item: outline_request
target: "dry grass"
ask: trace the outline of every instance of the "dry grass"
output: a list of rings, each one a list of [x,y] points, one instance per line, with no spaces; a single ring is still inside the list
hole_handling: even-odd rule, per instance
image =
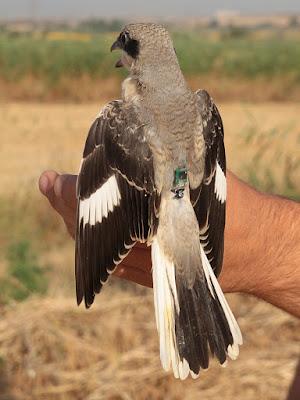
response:
[[[1,209],[3,227],[0,233],[0,243],[2,247],[15,235],[30,235],[39,246],[41,263],[50,263],[53,269],[48,274],[50,285],[47,297],[33,297],[22,303],[12,303],[1,307],[0,336],[0,400],[71,400],[186,399],[249,399],[273,400],[284,399],[293,376],[299,352],[299,322],[287,314],[253,298],[237,295],[227,296],[241,327],[245,341],[238,360],[229,362],[225,370],[213,362],[208,372],[202,373],[198,380],[178,381],[163,371],[159,359],[158,339],[155,325],[152,294],[151,290],[135,289],[129,283],[123,291],[113,278],[89,311],[76,307],[74,290],[73,263],[73,242],[65,237],[63,225],[49,210],[47,203],[38,193],[37,180],[42,170],[50,168],[62,172],[77,173],[83,145],[89,125],[103,104],[36,104],[8,103],[3,105],[0,114],[0,129],[3,133],[0,150],[0,168],[1,174],[0,199],[6,207]],[[237,104],[221,103],[219,107],[224,121],[228,163],[230,169],[243,176],[247,164],[256,152],[255,141],[246,147],[242,132],[254,126],[258,132],[287,131],[287,135],[271,136],[285,155],[294,154],[299,143],[300,122],[299,124],[300,103]],[[276,176],[279,192],[281,186],[280,169],[278,164]],[[1,275],[6,265],[1,258]],[[293,176],[299,187],[299,176]]]
[[[49,298],[45,299],[34,298],[21,304],[3,308],[0,326],[0,355],[2,362],[2,387],[8,399],[86,400],[169,399],[220,399],[256,399],[273,400],[284,399],[296,365],[299,348],[298,335],[299,322],[283,312],[255,299],[238,295],[230,296],[230,303],[243,331],[245,343],[242,347],[238,361],[230,361],[225,370],[213,362],[209,371],[201,373],[199,379],[195,381],[190,378],[184,382],[175,380],[171,373],[163,372],[159,359],[158,339],[155,325],[152,293],[149,289],[144,295],[126,293],[115,289],[112,297],[112,287],[107,287],[90,311],[86,311],[82,308],[76,308],[74,300]]]
[[[118,96],[120,92],[120,81],[114,78],[94,79],[88,75],[84,75],[80,77],[71,79],[67,76],[62,77],[59,85],[54,85],[42,79],[27,75],[18,82],[5,80],[0,78],[0,102],[15,101],[29,101],[34,102],[38,101],[47,102],[54,102],[59,101],[68,102],[68,101],[80,103],[98,101],[100,97],[104,101]]]
[[[90,124],[105,103],[100,103],[71,104],[6,103],[2,105],[0,113],[0,130],[3,134],[0,149],[0,164],[1,178],[0,195],[17,194],[25,190],[36,192],[38,178],[42,170],[49,169],[55,169],[61,173],[77,173],[79,166],[83,147]],[[257,134],[277,129],[279,133],[284,131],[288,134],[283,138],[276,135],[271,138],[270,152],[272,152],[274,143],[280,146],[283,154],[296,153],[299,144],[300,126],[300,103],[261,103],[257,104],[245,103],[221,103],[217,103],[223,119],[225,130],[225,142],[227,153],[228,167],[236,173],[243,176],[244,172],[244,167],[252,158],[257,148],[256,144],[245,145],[243,133],[250,127],[254,127]]]
[[[93,78],[87,75],[76,78],[63,77],[58,85],[54,85],[44,80],[31,76],[27,76],[17,81],[12,80],[8,81],[0,78],[0,102],[28,101],[55,102],[59,101],[66,102],[76,102],[80,103],[89,102],[98,102],[100,97],[104,101],[118,97],[120,93],[120,80],[112,77],[103,79],[99,78]],[[261,102],[279,101],[283,102],[300,101],[300,84],[294,81],[293,77],[277,78],[269,78],[259,77],[254,80],[236,77],[220,76],[217,79],[215,75],[203,75],[198,78],[196,77],[187,79],[192,89],[196,90],[200,87],[204,88],[208,88],[216,100],[230,102],[236,101]]]
[[[260,103],[256,104],[244,103],[230,103],[232,104],[220,103],[219,108],[224,123],[225,135],[225,144],[228,164],[228,168],[247,181],[251,172],[255,172],[264,181],[259,189],[269,190],[269,186],[267,180],[272,178],[274,182],[273,192],[282,195],[288,195],[285,185],[287,178],[292,181],[298,194],[300,193],[300,172],[299,155],[300,133],[300,121],[298,117],[300,110],[300,103]],[[289,161],[295,164],[293,169],[289,171],[286,165],[284,165]],[[270,170],[270,174],[266,173]],[[250,181],[251,184],[256,184]]]

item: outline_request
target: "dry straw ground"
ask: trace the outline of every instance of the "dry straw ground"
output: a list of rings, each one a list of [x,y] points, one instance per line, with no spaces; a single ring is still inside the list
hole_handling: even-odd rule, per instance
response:
[[[107,101],[118,96],[120,89],[120,80],[109,77],[95,79],[86,74],[76,78],[65,76],[61,79],[59,85],[52,85],[48,82],[35,76],[30,76],[26,75],[23,79],[8,81],[0,78],[0,101],[31,101],[54,102],[58,100],[62,101],[83,103],[87,101],[94,102],[99,99],[99,87],[102,99]],[[200,77],[194,77],[187,80],[194,91],[201,87],[209,87],[210,91],[214,93],[214,97],[220,101],[274,101],[278,102],[283,101],[298,102],[300,99],[300,84],[295,82],[291,77],[287,76],[284,80],[280,77],[276,77],[271,79],[262,77],[256,79],[254,84],[253,80],[235,77],[220,76],[216,79],[215,73],[211,75],[207,74]]]
[[[252,298],[240,296],[230,296],[230,303],[242,329],[245,343],[242,347],[239,360],[229,362],[227,367],[223,369],[215,363],[195,381],[190,378],[184,382],[175,380],[171,373],[165,373],[160,365],[157,335],[155,326],[152,294],[150,289],[143,295],[128,293],[108,287],[89,312],[75,307],[75,300],[50,298],[40,299],[34,298],[22,304],[4,308],[0,326],[0,356],[7,361],[1,372],[2,387],[7,399],[88,400],[122,400],[137,399],[142,400],[155,399],[159,400],[226,399],[261,399],[276,400],[285,398],[296,364],[298,352],[298,333],[299,323],[285,313]]]
[[[88,311],[75,305],[73,269],[73,242],[65,236],[62,226],[54,214],[47,216],[48,206],[37,190],[37,179],[42,170],[52,168],[61,172],[77,173],[81,152],[89,125],[102,106],[94,103],[82,105],[6,103],[1,105],[0,118],[1,141],[0,152],[0,171],[1,177],[0,198],[10,202],[5,214],[16,215],[13,226],[26,225],[26,232],[33,231],[32,237],[39,250],[39,257],[43,265],[52,264],[52,270],[47,273],[50,285],[47,295],[42,297],[32,296],[22,303],[11,303],[0,306],[0,400],[92,400],[165,399],[169,400],[216,399],[251,399],[272,400],[285,399],[299,355],[299,322],[287,314],[261,301],[242,295],[229,295],[229,301],[242,329],[244,340],[239,359],[228,363],[227,368],[223,369],[213,362],[209,371],[201,374],[198,380],[177,381],[162,370],[159,359],[158,341],[155,324],[151,289],[137,289],[131,284],[120,286],[114,278],[97,298],[95,305]],[[245,179],[253,173],[253,157],[257,156],[261,138],[269,135],[272,145],[264,159],[259,158],[259,164],[265,168],[272,162],[277,192],[284,192],[284,172],[281,166],[288,156],[291,160],[298,155],[300,125],[299,121],[300,103],[237,104],[223,103],[218,105],[224,119],[228,167]],[[6,232],[0,232],[0,243],[4,245],[13,234],[20,235],[23,231],[9,232],[9,223]],[[299,189],[299,172],[291,177]],[[7,264],[0,259],[2,274]],[[256,130],[256,139],[249,138]],[[277,157],[278,147],[283,155]]]

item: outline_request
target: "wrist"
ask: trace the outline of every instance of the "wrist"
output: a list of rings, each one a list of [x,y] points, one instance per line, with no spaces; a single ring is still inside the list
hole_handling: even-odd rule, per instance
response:
[[[257,226],[257,215],[263,201],[260,197],[262,195],[251,188],[228,171],[227,172],[227,196],[226,213],[225,236],[224,261],[223,268],[219,279],[222,289],[226,292],[248,292],[254,290],[256,286],[254,280],[256,274],[255,270],[256,260],[259,256],[259,252],[257,248],[256,230]]]
[[[228,195],[225,234],[225,248],[223,269],[219,279],[222,289],[226,292],[242,292],[254,295],[271,303],[293,314],[300,313],[299,300],[300,275],[299,266],[300,260],[299,247],[300,205],[292,201],[258,192],[245,184],[228,171]]]

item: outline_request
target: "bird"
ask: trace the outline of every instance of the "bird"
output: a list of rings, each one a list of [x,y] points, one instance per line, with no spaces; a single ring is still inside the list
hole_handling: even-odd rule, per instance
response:
[[[156,322],[159,339],[161,364],[166,371],[172,369],[175,377],[183,380],[190,376],[197,379],[201,370],[207,370],[211,357],[216,357],[222,366],[226,366],[227,358],[236,359],[242,342],[241,331],[217,281],[223,262],[226,194],[226,165],[222,119],[213,100],[205,90],[199,89],[194,93],[189,87],[180,68],[176,52],[170,35],[164,27],[151,23],[127,24],[111,47],[111,51],[120,50],[122,55],[115,67],[125,67],[130,73],[123,83],[121,99],[112,101],[105,105],[93,122],[87,136],[77,182],[77,195],[78,201],[75,252],[75,268],[77,300],[78,306],[83,300],[87,309],[91,306],[96,295],[112,273],[132,249],[136,242],[147,243],[151,248],[152,273]]]

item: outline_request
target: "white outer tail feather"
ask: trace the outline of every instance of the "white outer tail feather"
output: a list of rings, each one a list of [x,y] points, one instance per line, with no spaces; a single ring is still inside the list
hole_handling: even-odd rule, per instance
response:
[[[167,371],[169,371],[171,364],[175,378],[185,379],[189,373],[189,367],[186,360],[181,361],[179,356],[175,334],[175,309],[179,310],[177,291],[175,281],[175,272],[174,265],[167,260],[163,255],[159,247],[157,239],[155,238],[152,244],[151,250],[153,270],[154,299],[156,322],[160,340],[160,357],[163,368]]]
[[[157,238],[154,238],[151,251],[153,270],[153,282],[156,323],[160,341],[160,357],[163,367],[167,372],[172,367],[175,378],[186,379],[189,374],[195,379],[199,376],[189,369],[189,365],[186,359],[180,360],[179,354],[176,341],[175,328],[175,310],[179,311],[179,306],[175,278],[175,265],[166,258],[160,248]],[[210,292],[214,299],[216,294],[222,307],[228,322],[233,339],[233,345],[227,348],[228,355],[232,359],[236,359],[239,353],[239,346],[243,342],[241,333],[237,323],[229,307],[205,253],[201,246],[201,255],[204,272]],[[226,366],[226,362],[222,366]]]

